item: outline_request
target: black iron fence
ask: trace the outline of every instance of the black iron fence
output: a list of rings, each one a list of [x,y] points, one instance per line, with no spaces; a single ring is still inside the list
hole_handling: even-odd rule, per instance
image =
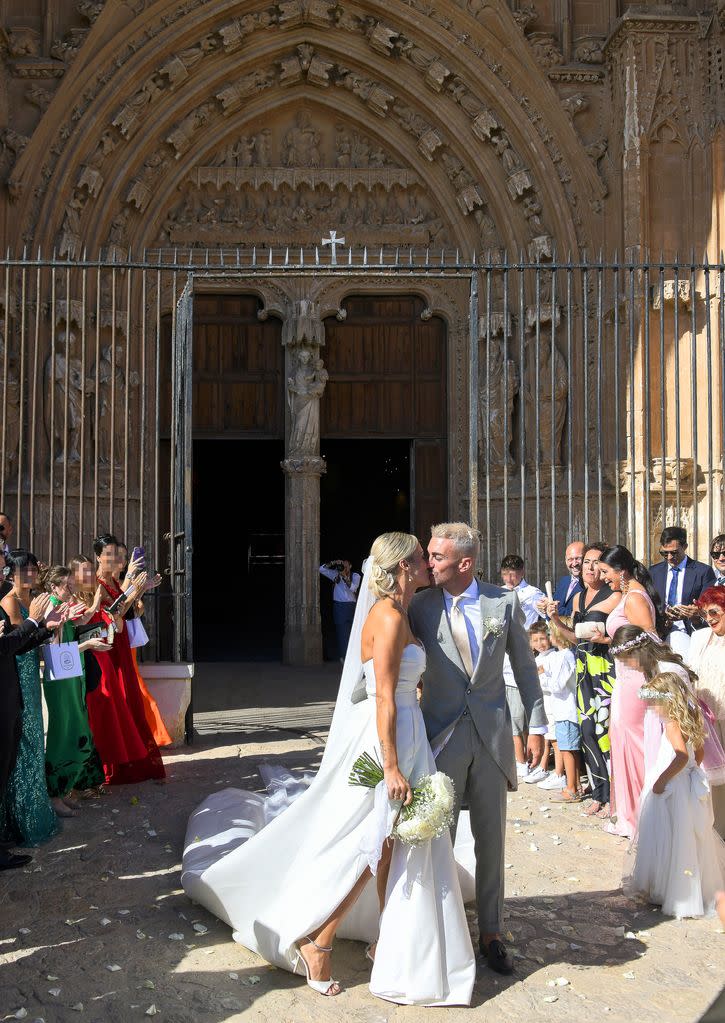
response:
[[[130,539],[145,538],[149,564],[167,573],[166,597],[174,599],[177,625],[188,584],[185,555],[191,546],[188,481],[179,470],[191,460],[190,362],[179,361],[180,337],[190,359],[192,329],[179,299],[200,279],[222,281],[244,293],[259,277],[348,275],[351,295],[365,275],[391,276],[402,294],[414,287],[414,278],[465,277],[470,281],[468,363],[467,464],[455,468],[466,476],[467,506],[449,509],[476,521],[484,536],[483,574],[495,579],[500,556],[513,550],[525,555],[529,578],[540,582],[561,570],[564,544],[573,537],[624,542],[645,560],[653,555],[661,527],[678,523],[689,529],[691,553],[706,557],[710,537],[723,528],[725,405],[725,264],[573,260],[544,263],[508,260],[502,252],[466,263],[454,251],[242,250],[156,252],[139,261],[118,250],[80,261],[8,256],[0,261],[0,459],[0,507],[14,518],[16,537],[46,561],[66,561],[107,528]],[[156,638],[178,657],[188,656],[189,644],[165,638],[160,614]]]

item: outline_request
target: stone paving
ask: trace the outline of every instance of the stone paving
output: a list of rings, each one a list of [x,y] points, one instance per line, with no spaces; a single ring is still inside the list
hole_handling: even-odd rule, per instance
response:
[[[198,745],[165,754],[170,783],[126,787],[84,804],[81,817],[67,821],[63,833],[37,852],[31,868],[0,875],[0,1018],[57,1023],[127,1023],[156,1015],[162,1023],[233,1023],[240,1020],[280,1023],[349,1020],[364,1023],[418,1021],[427,1010],[390,1005],[372,997],[367,988],[368,969],[361,944],[341,941],[336,947],[335,973],[346,986],[341,997],[325,1000],[305,987],[302,979],[271,968],[231,940],[230,929],[190,902],[179,887],[180,857],[188,813],[212,788],[229,785],[260,788],[257,763],[278,758],[293,769],[315,769],[330,705],[320,700],[316,734],[274,730],[289,700],[279,699],[280,712],[256,731],[202,738]],[[471,1009],[428,1010],[451,1023],[473,1019],[505,1022],[523,1020],[694,1023],[718,991],[725,972],[725,937],[715,920],[676,922],[624,896],[618,888],[625,843],[602,832],[600,823],[582,817],[580,807],[556,805],[536,786],[524,786],[509,799],[506,861],[508,930],[516,958],[516,976],[502,979],[481,966]]]

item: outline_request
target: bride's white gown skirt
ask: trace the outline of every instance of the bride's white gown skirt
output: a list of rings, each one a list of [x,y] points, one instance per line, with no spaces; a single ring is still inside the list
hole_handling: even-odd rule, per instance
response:
[[[312,784],[296,799],[280,787],[276,799],[231,788],[211,795],[191,816],[186,835],[181,882],[189,896],[232,927],[234,939],[278,967],[291,970],[295,944],[322,924],[343,901],[369,863],[364,848],[370,841],[374,792],[347,783],[354,761],[363,752],[378,749],[372,664],[365,665],[369,698],[349,711],[349,742],[325,760]],[[414,848],[395,841],[384,910],[380,918],[374,878],[339,930],[339,936],[378,942],[370,983],[371,993],[402,1004],[439,1005],[470,1004],[476,964],[449,834]],[[396,696],[399,769],[412,782],[436,770],[414,690],[425,663],[423,650],[411,645],[404,653]]]

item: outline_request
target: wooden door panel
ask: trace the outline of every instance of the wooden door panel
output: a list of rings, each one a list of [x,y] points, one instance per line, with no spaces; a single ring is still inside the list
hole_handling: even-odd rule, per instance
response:
[[[430,535],[430,526],[447,519],[447,450],[445,440],[429,441],[415,440],[413,444],[414,476],[414,515],[415,531],[424,547]]]

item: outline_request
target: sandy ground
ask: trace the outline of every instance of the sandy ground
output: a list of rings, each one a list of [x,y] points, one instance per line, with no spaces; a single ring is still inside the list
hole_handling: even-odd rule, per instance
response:
[[[508,927],[516,957],[516,976],[505,979],[480,966],[472,1009],[425,1010],[388,1004],[372,997],[367,988],[368,971],[361,944],[340,941],[335,950],[335,973],[346,987],[340,998],[324,999],[307,989],[300,978],[271,968],[231,940],[230,929],[188,900],[179,886],[180,857],[188,813],[216,786],[262,787],[255,767],[261,760],[278,758],[294,769],[316,767],[322,747],[316,738],[260,728],[258,732],[204,738],[200,745],[166,754],[169,784],[126,787],[84,804],[81,816],[66,823],[62,834],[38,851],[31,868],[0,874],[0,1019],[125,1023],[156,1015],[162,1023],[225,1023],[244,1019],[284,1023],[346,1019],[363,1023],[416,1020],[429,1013],[449,1023],[467,1020],[640,1021],[688,1023],[697,1019],[717,993],[725,975],[725,938],[714,920],[676,922],[623,896],[618,887],[625,842],[605,834],[576,807],[552,804],[546,792],[528,785],[510,796],[506,860]]]

